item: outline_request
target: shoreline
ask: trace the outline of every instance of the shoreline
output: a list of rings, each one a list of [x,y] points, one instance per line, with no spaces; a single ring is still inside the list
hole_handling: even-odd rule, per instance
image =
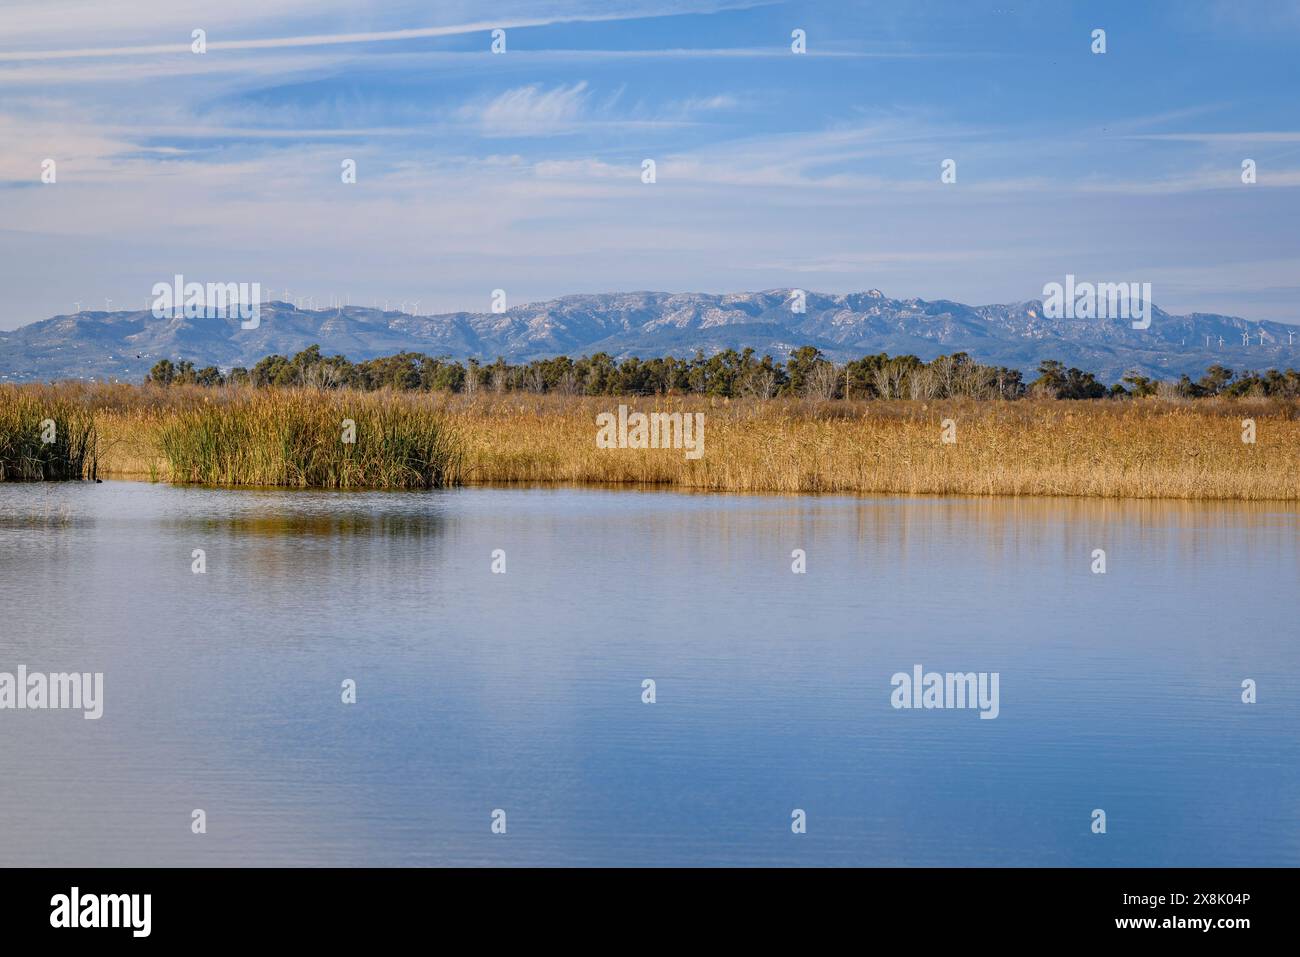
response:
[[[106,473],[101,468],[99,476],[103,483],[126,483],[144,485],[162,485],[200,490],[247,492],[417,494],[460,490],[636,492],[702,496],[733,496],[782,499],[837,499],[852,500],[873,499],[931,501],[938,503],[967,502],[1035,502],[1187,504],[1300,507],[1300,498],[1273,498],[1142,496],[1018,493],[904,492],[873,490],[851,491],[789,491],[716,489],[660,483],[610,482],[591,481],[583,482],[531,480],[465,480],[453,486],[431,489],[379,487],[337,489],[325,487],[270,485],[227,485],[173,482],[133,473]],[[66,483],[0,482],[0,486],[5,484],[34,486]]]

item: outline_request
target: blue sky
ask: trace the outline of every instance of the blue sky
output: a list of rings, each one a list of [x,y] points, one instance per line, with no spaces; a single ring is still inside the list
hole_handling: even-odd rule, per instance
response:
[[[1069,272],[1083,279],[1150,282],[1162,308],[1300,322],[1300,100],[1297,96],[1300,3],[1200,0],[1143,3],[994,0],[745,4],[684,0],[525,3],[139,0],[129,4],[8,0],[0,10],[0,256],[5,264],[0,329],[84,307],[144,308],[153,284],[182,272],[190,281],[259,282],[276,296],[419,302],[419,312],[488,309],[492,289],[506,289],[511,304],[571,293],[646,289],[723,292],[793,286],[827,292],[863,290],[979,303],[1027,300]],[[208,53],[189,52],[192,29],[207,30]],[[507,53],[490,53],[492,27],[506,29]],[[790,32],[806,30],[808,54],[790,53]],[[43,159],[56,159],[57,184],[39,182]],[[357,184],[340,182],[342,160],[357,161]],[[1092,54],[1090,32],[1106,29],[1107,53]],[[939,182],[944,159],[957,161],[957,183]],[[656,160],[657,183],[640,182],[644,158]],[[1241,162],[1254,159],[1259,181],[1242,184]]]

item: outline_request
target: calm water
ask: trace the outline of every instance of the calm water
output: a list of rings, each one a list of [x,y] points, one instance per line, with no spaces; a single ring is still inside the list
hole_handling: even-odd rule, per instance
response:
[[[1299,514],[1294,507],[1085,501],[701,496],[657,492],[477,489],[432,493],[229,492],[110,482],[100,485],[0,486],[0,671],[104,671],[104,717],[93,722],[71,711],[0,711],[0,864],[101,865],[204,864],[449,864],[1300,865],[1300,635]],[[894,710],[890,677],[918,663],[930,670],[999,672],[1000,717],[981,721],[973,710]],[[191,809],[207,811],[208,833],[190,833]],[[1258,682],[1258,704],[1241,703],[1242,678]],[[1107,811],[1107,834],[1090,833],[1091,809]],[[1092,549],[1106,549],[1108,574],[1091,574]],[[808,833],[791,834],[791,809],[807,811]],[[807,574],[790,573],[792,549],[807,550]],[[507,834],[490,833],[494,808],[507,811]],[[191,573],[192,549],[206,550],[207,574]],[[643,678],[657,681],[657,703],[641,703]],[[343,679],[357,681],[357,704],[340,701]],[[506,551],[506,574],[491,574],[493,549]]]

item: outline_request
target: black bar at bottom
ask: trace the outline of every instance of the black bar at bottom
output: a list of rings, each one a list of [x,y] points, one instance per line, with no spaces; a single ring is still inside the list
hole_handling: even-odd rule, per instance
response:
[[[1294,871],[1282,869],[1166,869],[1088,870],[1042,869],[610,870],[224,869],[51,869],[0,869],[0,923],[6,941],[72,939],[79,943],[209,943],[277,941],[329,945],[407,941],[410,935],[455,932],[464,943],[598,939],[611,946],[620,940],[682,944],[684,938],[662,936],[671,931],[770,944],[811,932],[844,931],[861,940],[902,933],[921,946],[948,940],[986,945],[1007,940],[1071,940],[1101,936],[1149,941],[1202,939],[1230,945],[1259,932],[1279,934],[1289,925]]]

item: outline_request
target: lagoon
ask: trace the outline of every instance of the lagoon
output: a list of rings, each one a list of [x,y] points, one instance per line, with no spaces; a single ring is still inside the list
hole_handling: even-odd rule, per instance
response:
[[[100,721],[71,710],[0,710],[0,863],[8,865],[1284,865],[1300,865],[1300,563],[1300,510],[1293,504],[1055,499],[696,495],[636,489],[492,488],[360,493],[210,489],[109,481],[103,484],[0,484],[0,671],[104,673]],[[997,719],[966,709],[894,708],[892,677],[922,664],[927,671],[1000,675]],[[191,833],[192,810],[205,811],[207,833]],[[1107,833],[1092,833],[1093,810],[1105,809]],[[791,833],[795,810],[806,813],[806,834]],[[1256,682],[1257,702],[1242,702],[1244,680]],[[356,704],[343,704],[341,686],[355,681]],[[794,549],[805,551],[806,572],[793,574]],[[1105,574],[1094,574],[1096,549],[1106,551]],[[643,703],[644,680],[654,680],[654,704]]]

